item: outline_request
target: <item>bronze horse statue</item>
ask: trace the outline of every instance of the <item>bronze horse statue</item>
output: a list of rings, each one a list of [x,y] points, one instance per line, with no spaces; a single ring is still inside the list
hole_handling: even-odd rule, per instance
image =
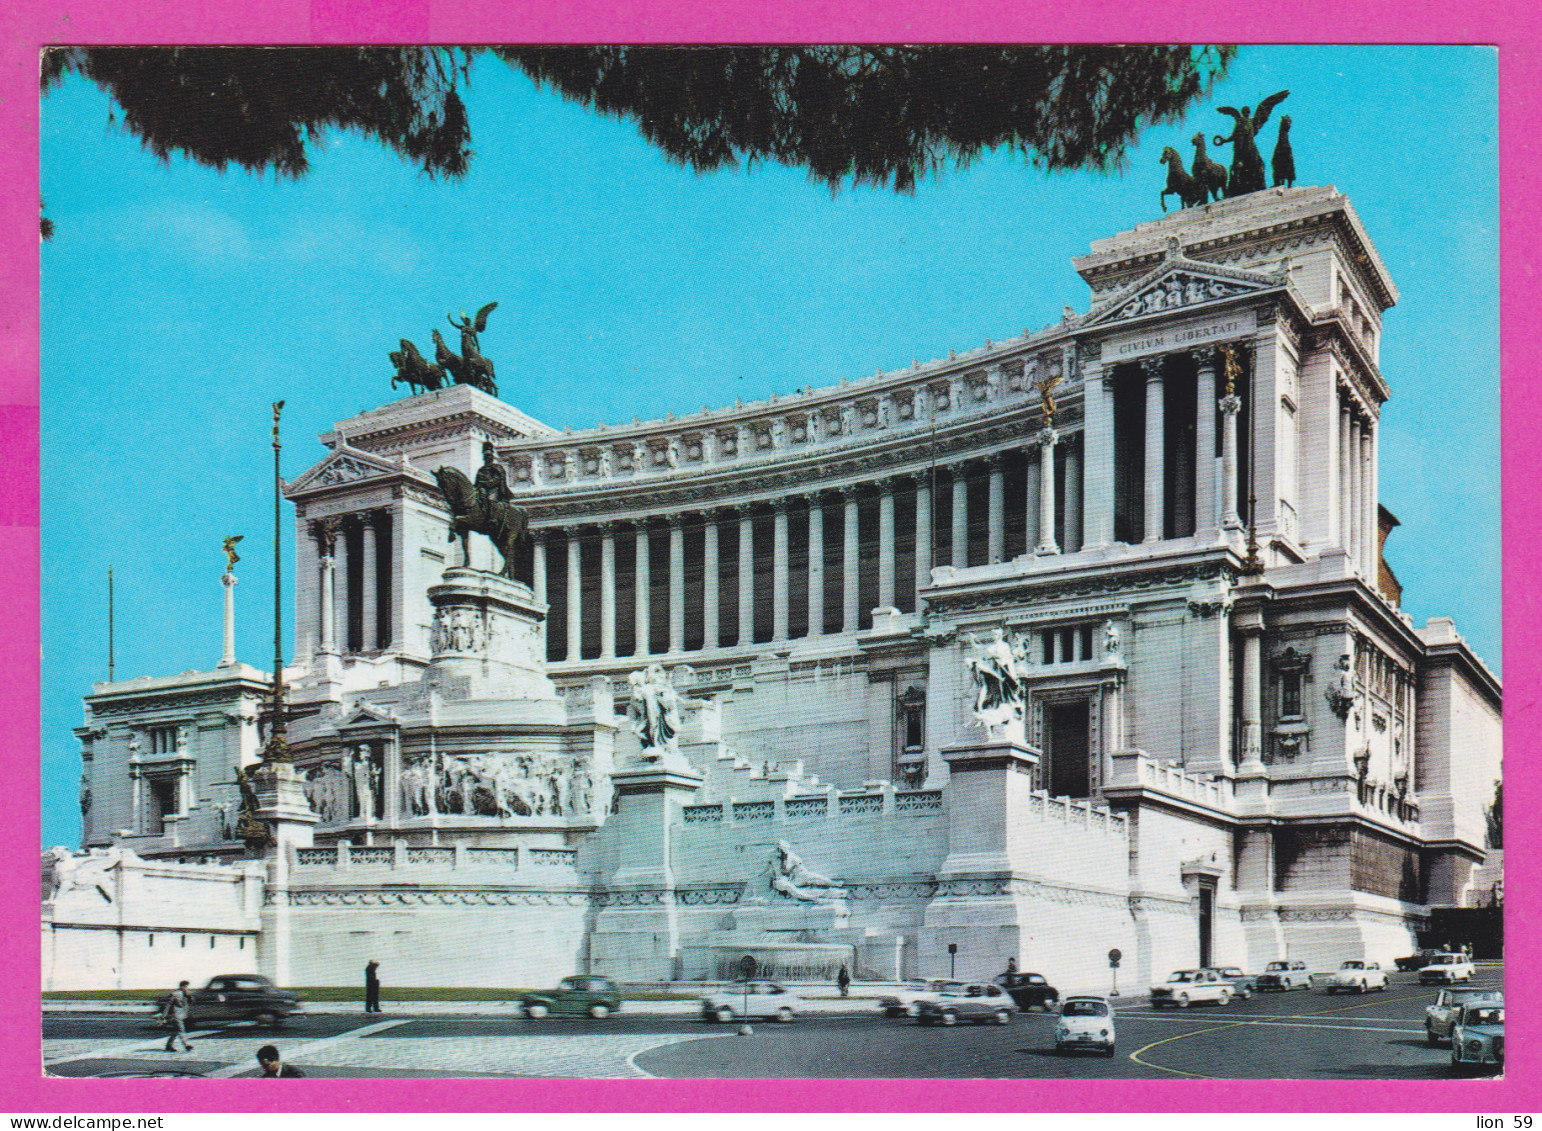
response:
[[[525,511],[514,504],[491,499],[455,467],[441,467],[434,472],[439,488],[450,508],[451,520],[447,541],[461,540],[464,561],[469,568],[469,533],[474,531],[486,535],[498,549],[504,560],[502,575],[515,581],[514,568],[515,553],[520,543],[528,537],[528,519]]]
[[[397,372],[391,379],[392,389],[396,388],[398,381],[404,382],[416,392],[420,387],[424,391],[438,390],[444,385],[447,375],[444,365],[428,362],[410,340],[400,339],[401,350],[390,352],[388,356]]]
[[[1208,198],[1208,189],[1184,169],[1181,156],[1172,146],[1163,148],[1160,160],[1168,169],[1166,184],[1159,198],[1163,212],[1167,211],[1166,196],[1172,194],[1179,195],[1182,209],[1204,204]]]
[[[492,375],[492,362],[478,353],[470,358],[456,354],[450,350],[439,331],[433,330],[432,336],[436,349],[436,360],[452,377],[456,384],[468,384],[493,396],[497,396],[497,387]]]

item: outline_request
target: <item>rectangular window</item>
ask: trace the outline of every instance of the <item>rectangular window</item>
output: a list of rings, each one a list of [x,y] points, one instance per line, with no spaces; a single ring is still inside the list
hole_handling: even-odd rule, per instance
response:
[[[1092,661],[1092,626],[1088,624],[1080,627],[1080,660],[1085,661]]]
[[[1301,674],[1296,671],[1286,671],[1281,675],[1281,715],[1285,718],[1298,718],[1302,715],[1301,694]]]
[[[1042,650],[1042,661],[1046,666],[1054,662],[1054,632],[1045,632],[1041,634]]]
[[[1075,657],[1075,629],[1067,628],[1060,631],[1059,662],[1072,662]]]
[[[921,749],[924,743],[923,711],[919,706],[907,708],[905,712],[905,750]]]
[[[174,752],[176,748],[176,739],[177,727],[173,726],[149,728],[147,732],[149,751],[151,755],[168,754]]]

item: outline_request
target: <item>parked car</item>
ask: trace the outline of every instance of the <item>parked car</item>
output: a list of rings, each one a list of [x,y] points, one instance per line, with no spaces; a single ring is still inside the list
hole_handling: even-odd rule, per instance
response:
[[[622,1008],[622,1000],[619,988],[610,978],[588,975],[577,975],[564,978],[555,990],[524,993],[519,1000],[523,1015],[531,1019],[542,1019],[551,1014],[585,1014],[596,1019],[604,1019]]]
[[[1035,973],[1004,975],[1001,983],[1020,1010],[1026,1010],[1036,1007],[1049,1012],[1058,1005],[1060,997],[1057,989],[1049,984],[1041,974]]]
[[[1159,1008],[1171,1005],[1184,1008],[1199,1002],[1213,1002],[1220,1005],[1228,1005],[1234,995],[1233,987],[1212,969],[1188,969],[1173,972],[1166,982],[1152,987],[1150,996],[1152,1008]]]
[[[1434,956],[1430,962],[1419,970],[1419,980],[1421,984],[1453,984],[1458,981],[1469,982],[1475,973],[1475,967],[1463,954],[1444,952]]]
[[[908,1016],[915,1017],[919,1010],[919,1002],[924,999],[936,1000],[937,995],[951,989],[960,988],[966,983],[948,979],[915,980],[890,993],[880,996],[877,1007],[888,1017]]]
[[[1398,971],[1411,972],[1419,970],[1430,962],[1440,951],[1432,949],[1421,949],[1413,955],[1397,958],[1394,963]]]
[[[264,976],[252,974],[215,976],[201,989],[190,991],[190,1005],[187,1023],[189,1027],[215,1022],[249,1021],[262,1026],[277,1027],[288,1017],[303,1008],[299,996],[290,991],[280,989]],[[156,1011],[163,1019],[170,996],[166,994],[157,1002]]]
[[[1057,1052],[1086,1049],[1097,1050],[1107,1057],[1114,1057],[1117,1036],[1114,1020],[1114,1009],[1106,999],[1094,996],[1072,996],[1066,998],[1060,1009],[1060,1019],[1055,1030],[1055,1047]]]
[[[1018,1008],[1006,990],[993,983],[966,985],[939,995],[935,1000],[921,1000],[916,1020],[922,1025],[938,1024],[950,1026],[967,1021],[979,1024],[992,1021],[1006,1025]]]
[[[1436,1046],[1441,1042],[1450,1039],[1457,1016],[1465,1005],[1492,1004],[1504,1005],[1504,996],[1502,992],[1465,988],[1441,988],[1434,1003],[1426,1008],[1425,1024],[1426,1040],[1429,1045]]]
[[[1502,1069],[1504,1056],[1504,1004],[1473,1004],[1469,1003],[1462,1006],[1456,1018],[1451,1037],[1451,1063],[1454,1070],[1461,1071],[1469,1067],[1491,1065]]]
[[[1294,989],[1311,989],[1311,975],[1303,961],[1289,961],[1281,960],[1268,963],[1256,981],[1256,989],[1261,992],[1266,991],[1288,991]]]
[[[1342,962],[1338,970],[1328,976],[1325,983],[1325,990],[1330,995],[1343,991],[1356,991],[1362,993],[1372,990],[1385,991],[1388,986],[1388,975],[1377,963],[1358,960],[1347,960]]]
[[[1233,986],[1234,995],[1244,1000],[1248,1000],[1256,989],[1257,975],[1244,973],[1239,967],[1233,966],[1206,967]]]
[[[704,994],[701,1000],[702,1018],[709,1021],[730,1022],[736,1019],[773,1018],[780,1022],[791,1022],[803,1005],[803,1000],[777,983],[765,981],[752,981],[747,984],[741,983]]]

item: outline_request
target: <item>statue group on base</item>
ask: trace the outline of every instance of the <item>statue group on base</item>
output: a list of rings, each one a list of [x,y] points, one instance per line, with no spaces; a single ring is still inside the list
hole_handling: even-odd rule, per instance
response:
[[[515,556],[521,542],[528,537],[528,518],[526,512],[515,504],[502,467],[497,461],[494,445],[486,441],[483,445],[483,463],[473,482],[455,467],[441,467],[433,473],[451,512],[451,519],[447,540],[452,542],[458,537],[462,543],[463,563],[469,568],[471,563],[469,536],[472,532],[484,534],[493,542],[503,559],[502,576],[514,581]]]
[[[463,311],[459,321],[452,315],[447,315],[450,324],[460,331],[461,354],[451,352],[438,329],[431,332],[435,346],[435,362],[429,362],[409,339],[400,339],[400,350],[387,354],[397,373],[390,379],[393,389],[401,382],[414,390],[434,391],[442,388],[448,377],[458,384],[469,384],[497,397],[493,363],[479,351],[479,333],[485,330],[488,314],[498,305],[495,301],[479,309],[474,319],[467,317]]]
[[[973,712],[976,723],[985,728],[989,739],[1022,740],[1028,663],[1026,638],[1014,633],[1010,636],[1000,627],[996,627],[987,641],[982,642],[973,636],[967,637],[968,642],[979,650],[977,655],[967,657],[965,663],[973,682],[975,696]]]
[[[1195,155],[1192,172],[1185,171],[1180,153],[1172,146],[1164,147],[1159,162],[1167,167],[1168,173],[1159,201],[1165,213],[1167,195],[1177,195],[1183,208],[1193,207],[1214,200],[1241,196],[1270,187],[1256,137],[1267,123],[1274,108],[1290,94],[1285,89],[1263,99],[1256,109],[1246,106],[1239,110],[1229,106],[1218,107],[1217,111],[1231,117],[1235,123],[1230,137],[1215,135],[1211,142],[1217,146],[1229,144],[1233,147],[1230,171],[1208,157],[1203,131],[1194,134]],[[1274,186],[1293,186],[1296,177],[1293,154],[1289,138],[1291,118],[1282,115],[1277,142],[1270,162]]]

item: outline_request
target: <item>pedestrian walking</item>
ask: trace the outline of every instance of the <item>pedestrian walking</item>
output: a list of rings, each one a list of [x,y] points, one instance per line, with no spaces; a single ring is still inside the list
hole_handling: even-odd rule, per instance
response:
[[[179,1051],[174,1046],[179,1039],[182,1044],[182,1051],[190,1051],[192,1047],[186,1039],[186,1029],[190,1011],[191,999],[188,991],[190,983],[184,979],[168,998],[163,1017],[166,1023],[173,1028],[164,1050],[171,1052]]]
[[[279,1051],[272,1045],[266,1045],[258,1050],[256,1057],[262,1069],[263,1078],[303,1078],[305,1075],[300,1069],[282,1062]]]
[[[837,978],[837,984],[841,998],[847,998],[851,979],[847,966],[843,963],[840,968]]]
[[[380,984],[378,974],[379,962],[371,959],[366,966],[365,970],[366,1012],[381,1012],[380,999]]]

